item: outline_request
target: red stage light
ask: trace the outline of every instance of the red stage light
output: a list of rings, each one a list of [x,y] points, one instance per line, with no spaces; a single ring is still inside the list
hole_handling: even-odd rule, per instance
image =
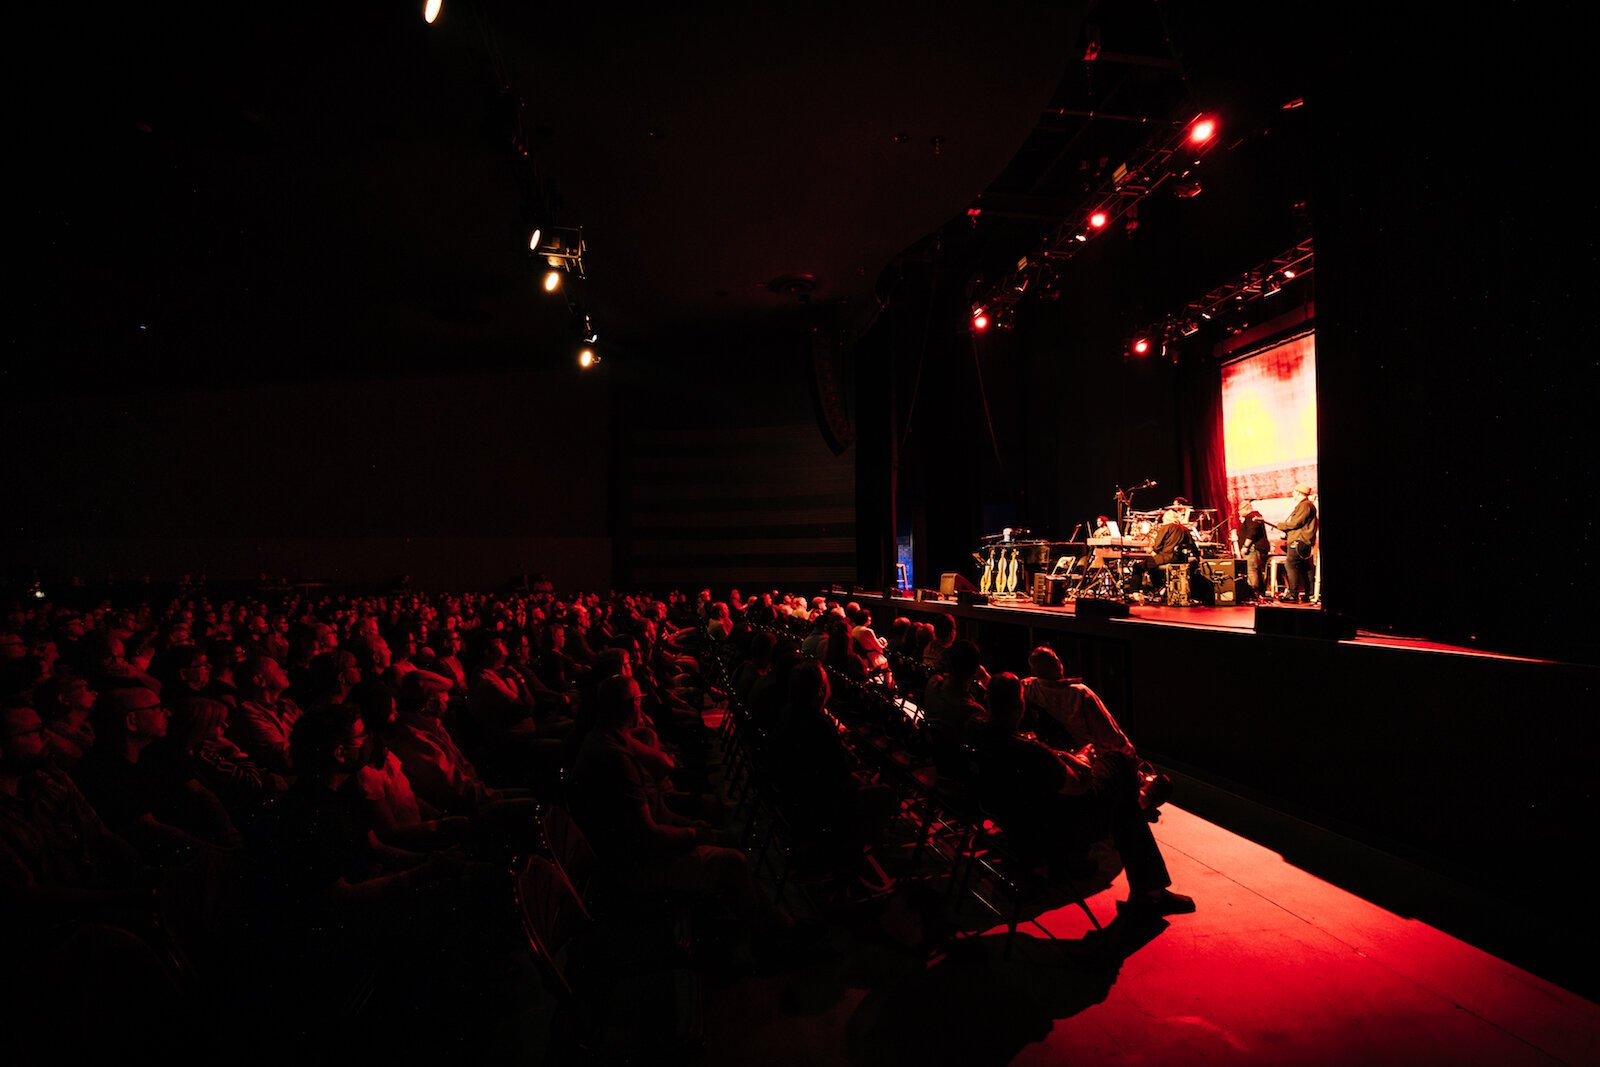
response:
[[[1291,269],[1286,269],[1281,273],[1286,280],[1291,280],[1296,277],[1296,272]]]
[[[1197,119],[1190,129],[1189,138],[1190,142],[1197,145],[1207,143],[1216,133],[1216,123],[1213,119],[1202,117]]]
[[[974,313],[971,324],[972,328],[975,332],[984,332],[989,326],[990,322],[989,318],[984,310],[980,309]]]
[[[1132,346],[1132,351],[1137,355],[1143,355],[1147,354],[1150,348],[1150,342],[1145,338],[1141,337],[1134,340]]]
[[[1107,215],[1102,211],[1095,211],[1089,218],[1089,225],[1097,229],[1102,228],[1107,224],[1108,220]]]

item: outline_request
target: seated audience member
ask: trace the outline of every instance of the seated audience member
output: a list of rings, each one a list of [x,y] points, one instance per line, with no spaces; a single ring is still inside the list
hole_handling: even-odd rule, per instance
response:
[[[493,744],[514,746],[525,752],[539,752],[543,758],[553,759],[560,746],[560,738],[570,731],[572,720],[547,713],[542,723],[536,715],[536,701],[526,679],[509,665],[506,645],[503,639],[494,636],[485,646],[480,667],[474,674],[468,707],[473,719]]]
[[[174,711],[168,737],[185,771],[216,795],[237,825],[248,824],[268,797],[287,789],[287,782],[279,776],[262,772],[248,756],[224,735],[231,709],[219,700],[199,697],[187,701]]]
[[[821,659],[824,665],[839,676],[854,682],[865,683],[869,674],[869,664],[852,641],[848,621],[841,617],[835,616],[828,621],[825,651]]]
[[[885,651],[889,644],[887,640],[877,636],[871,627],[872,617],[867,609],[857,606],[849,616],[850,628],[849,635],[854,649],[865,658],[871,671],[878,672],[887,668],[888,663]]]
[[[965,773],[965,761],[961,755],[961,746],[969,740],[973,724],[981,722],[987,712],[978,698],[987,673],[981,665],[979,650],[973,642],[962,640],[953,642],[940,658],[944,671],[931,677],[924,687],[920,704],[923,715],[923,725],[931,741],[936,766],[941,776],[960,780]]]
[[[751,690],[760,679],[771,670],[776,638],[769,632],[759,632],[753,635],[749,657],[741,663],[735,672],[731,682],[733,694],[743,706],[748,707]]]
[[[385,928],[391,922],[443,918],[441,908],[453,905],[466,875],[480,882],[489,881],[488,871],[470,870],[466,862],[443,853],[420,854],[384,844],[376,832],[355,776],[366,760],[365,731],[353,706],[327,705],[300,717],[293,731],[293,759],[302,772],[282,802],[277,835],[279,868],[285,906],[322,929],[342,929],[349,921],[370,932]],[[413,930],[423,937],[438,936],[439,930],[425,921]],[[389,905],[378,912],[362,907],[379,904]],[[430,890],[442,891],[430,899]]]
[[[455,844],[464,839],[470,827],[467,818],[442,814],[417,796],[397,754],[390,749],[388,741],[397,723],[396,700],[379,692],[357,707],[366,738],[366,758],[354,771],[357,787],[366,804],[368,821],[381,841],[398,847],[424,852]]]
[[[216,699],[233,706],[236,702],[236,689],[231,686],[225,687],[214,683],[210,657],[205,648],[197,645],[188,645],[175,648],[169,658],[170,677],[163,688],[163,695],[175,711],[183,704],[194,699]]]
[[[248,660],[235,669],[235,679],[239,688],[239,703],[229,720],[230,739],[264,770],[287,777],[293,774],[289,742],[292,728],[302,713],[300,707],[285,695],[290,682],[288,674],[272,659],[262,656]]]
[[[129,903],[142,875],[137,853],[110,831],[70,777],[50,765],[45,727],[33,707],[13,702],[0,708],[0,888],[7,903],[3,935],[8,943],[29,931],[22,928],[29,919],[57,920],[76,910],[73,905]]]
[[[431,672],[414,671],[405,678],[395,702],[397,717],[386,733],[390,751],[397,757],[416,795],[441,814],[473,817],[500,803],[525,799],[523,791],[497,789],[486,783],[452,737],[443,720],[450,698],[450,681]]]
[[[1108,832],[1123,861],[1130,888],[1124,910],[1137,917],[1193,912],[1193,899],[1170,891],[1171,878],[1139,803],[1139,785],[1134,762],[1122,750],[1099,751],[1090,746],[1076,752],[1058,752],[1020,731],[1023,709],[1021,682],[1008,672],[991,683],[989,715],[974,744],[979,766],[979,798],[1019,852],[1026,858],[1070,868],[1091,843]]]
[[[604,878],[621,891],[682,890],[716,897],[764,938],[779,933],[793,924],[759,890],[740,851],[713,846],[714,833],[709,824],[685,819],[668,810],[648,785],[649,774],[640,764],[628,733],[637,723],[643,695],[633,678],[618,676],[599,686],[595,726],[585,739],[573,775],[570,798],[572,811],[601,862]]]
[[[793,670],[789,685],[789,698],[773,751],[774,774],[791,802],[789,812],[796,825],[831,836],[832,858],[842,876],[858,875],[866,847],[881,842],[898,800],[890,787],[871,782],[856,772],[856,761],[844,741],[840,725],[826,709],[831,692],[826,670],[814,660],[805,660]],[[882,883],[881,869],[873,873]]]
[[[46,721],[46,737],[51,762],[60,771],[71,772],[95,743],[95,733],[90,714],[98,696],[85,679],[69,673],[60,675],[40,687],[38,703]]]
[[[463,647],[463,641],[459,630],[447,629],[434,634],[434,656],[428,669],[451,680],[453,691],[456,696],[463,697],[467,696],[469,685],[466,670],[459,657]]]
[[[894,619],[891,624],[889,636],[885,642],[885,652],[891,656],[902,656],[909,653],[913,630],[912,624],[909,618],[902,616]]]
[[[360,684],[363,676],[356,655],[348,649],[338,649],[322,653],[312,660],[307,672],[308,691],[307,703],[311,705],[340,704],[345,703],[353,689]]]
[[[112,830],[135,845],[147,859],[162,860],[192,849],[238,845],[238,834],[220,801],[180,764],[152,746],[166,737],[171,713],[158,694],[142,687],[126,686],[105,691],[98,703],[98,744],[79,766],[75,776],[88,799]]]
[[[953,616],[947,613],[935,617],[932,627],[932,634],[922,652],[922,661],[930,677],[944,672],[945,668],[944,658],[956,639],[956,624]]]
[[[1032,675],[1023,681],[1025,708],[1038,718],[1039,733],[1047,740],[1059,740],[1066,748],[1077,748],[1091,743],[1100,751],[1121,751],[1137,760],[1136,750],[1096,693],[1080,680],[1066,678],[1061,660],[1049,646],[1039,646],[1029,656],[1029,665]]]
[[[251,660],[241,643],[225,638],[206,642],[206,650],[209,682],[200,690],[202,695],[221,700],[232,708],[237,708],[239,701],[239,683],[236,676]]]
[[[812,618],[810,624],[810,632],[801,644],[800,654],[806,658],[823,659],[829,638],[828,634],[830,617],[823,611]]]

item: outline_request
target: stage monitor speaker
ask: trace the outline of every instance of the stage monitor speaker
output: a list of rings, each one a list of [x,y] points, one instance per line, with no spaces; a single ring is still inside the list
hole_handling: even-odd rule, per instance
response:
[[[1129,608],[1125,602],[1097,598],[1079,597],[1075,602],[1075,613],[1078,618],[1092,619],[1129,618]]]
[[[1261,605],[1255,608],[1255,630],[1256,634],[1330,640],[1348,640],[1355,638],[1356,628],[1353,621],[1336,613],[1312,607],[1284,607]]]
[[[1033,576],[1032,599],[1037,606],[1059,606],[1064,603],[1067,584],[1066,578],[1052,576],[1041,571]]]
[[[971,582],[958,572],[945,572],[941,574],[939,590],[942,596],[950,597],[961,591],[976,591],[976,587]]]
[[[968,588],[958,590],[956,597],[959,606],[985,605],[990,602],[989,597],[978,592],[968,584]]]

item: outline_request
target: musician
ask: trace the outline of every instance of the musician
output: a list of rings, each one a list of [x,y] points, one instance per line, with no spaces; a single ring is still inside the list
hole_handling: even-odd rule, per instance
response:
[[[1247,561],[1247,576],[1253,595],[1258,598],[1263,596],[1269,583],[1267,569],[1270,565],[1270,543],[1267,532],[1268,525],[1252,501],[1247,501],[1243,506],[1243,514],[1238,533],[1239,548]]]
[[[1293,507],[1288,517],[1279,527],[1287,536],[1286,552],[1287,600],[1293,603],[1309,603],[1314,573],[1313,551],[1317,532],[1317,511],[1310,499],[1313,489],[1301,482],[1293,490]]]
[[[1111,529],[1109,516],[1100,515],[1095,518],[1095,525],[1092,536],[1099,538],[1113,536]]]
[[[1153,595],[1164,591],[1166,574],[1163,568],[1167,565],[1177,563],[1194,563],[1199,555],[1191,533],[1179,511],[1169,508],[1163,513],[1161,525],[1157,528],[1149,549],[1151,556],[1149,562],[1135,566],[1135,572],[1149,577]],[[1143,581],[1142,577],[1136,581],[1136,587],[1142,587]]]

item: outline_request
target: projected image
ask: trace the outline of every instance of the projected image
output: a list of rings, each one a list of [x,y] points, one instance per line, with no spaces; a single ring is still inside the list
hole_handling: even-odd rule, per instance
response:
[[[1268,522],[1280,522],[1289,513],[1294,485],[1317,486],[1317,419],[1314,336],[1308,334],[1228,363],[1222,369],[1222,394],[1225,464],[1232,526],[1236,526],[1241,504],[1253,500]]]

